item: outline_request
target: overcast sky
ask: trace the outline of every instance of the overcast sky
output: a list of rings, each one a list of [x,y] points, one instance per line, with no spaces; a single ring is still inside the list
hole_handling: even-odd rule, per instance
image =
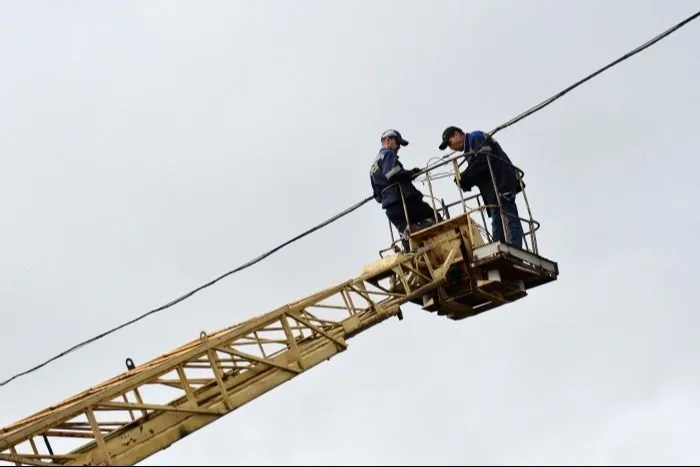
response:
[[[442,129],[449,124],[488,131],[696,11],[697,1],[406,1],[68,2],[0,1],[0,306],[3,354],[1,380],[75,343],[162,304],[269,249],[370,194],[368,173],[383,130],[397,127],[412,144],[399,154],[407,167],[420,166],[436,155]],[[700,102],[700,22],[695,22],[497,136],[514,161],[525,170],[530,204],[542,226],[538,235],[540,252],[560,264],[560,281],[533,291],[526,299],[458,324],[407,305],[404,321],[391,320],[350,341],[349,351],[157,454],[141,464],[407,464],[697,463],[700,453],[697,281],[698,179],[697,109]],[[140,363],[197,337],[199,333],[241,321],[356,275],[389,241],[386,219],[377,204],[371,203],[333,225],[168,310],[79,351],[0,390],[0,425],[4,426],[123,371],[126,356]]]

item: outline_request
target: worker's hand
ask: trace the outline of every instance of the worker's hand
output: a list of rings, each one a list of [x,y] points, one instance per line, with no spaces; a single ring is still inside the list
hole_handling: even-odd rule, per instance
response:
[[[470,188],[465,189],[463,183],[462,183],[464,179],[460,177],[460,179],[458,182],[457,177],[454,177],[453,180],[456,185],[463,191],[470,191]]]
[[[416,168],[412,168],[409,172],[409,176],[412,178],[413,178],[418,175],[421,171],[422,169],[417,167]]]

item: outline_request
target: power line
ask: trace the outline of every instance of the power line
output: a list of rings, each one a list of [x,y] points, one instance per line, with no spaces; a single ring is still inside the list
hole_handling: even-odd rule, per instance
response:
[[[641,45],[578,81],[556,94],[548,98],[517,116],[495,128],[488,134],[491,136],[504,129],[517,123],[531,115],[541,110],[571,91],[600,74],[618,64],[630,58],[638,53],[663,39],[700,16],[700,10]],[[488,139],[485,139],[479,146],[471,151],[476,153],[480,147],[488,143]],[[419,172],[421,174],[430,171],[433,167],[429,166]],[[434,165],[440,165],[439,161]],[[464,161],[459,164],[461,166]]]
[[[618,64],[626,60],[671,34],[700,16],[700,10],[650,40],[580,80],[553,96],[545,100],[523,113],[494,129],[490,134],[494,134],[520,121],[547,106],[582,84]]]
[[[65,356],[84,346],[101,339],[117,331],[144,319],[149,316],[173,306],[178,303],[183,301],[198,292],[213,285],[224,278],[249,267],[261,261],[286,246],[297,241],[306,236],[326,226],[352,212],[374,198],[370,196],[313,227],[242,265],[235,268],[175,299],[159,307],[149,311],[133,319],[75,345],[56,355],[36,366],[21,372],[1,382],[0,387],[5,386],[13,380],[38,370],[52,362]]]
[[[294,237],[254,259],[234,269],[229,271],[181,296],[163,305],[87,340],[75,345],[43,362],[29,369],[16,374],[0,383],[0,387],[4,386],[18,378],[36,371],[52,362],[61,358],[87,345],[170,307],[190,297],[200,291],[235,273],[247,268],[259,262],[283,248],[353,212],[363,205],[372,200],[374,196],[369,196],[364,199],[315,226]],[[572,90],[596,76],[629,58],[663,39],[700,16],[700,10],[692,15],[645,43],[549,98],[494,129],[489,133],[492,135],[516,123],[546,107]],[[422,173],[430,169],[423,169]]]

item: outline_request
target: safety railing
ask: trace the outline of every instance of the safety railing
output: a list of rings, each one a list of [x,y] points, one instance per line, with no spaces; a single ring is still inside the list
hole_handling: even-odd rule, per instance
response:
[[[457,215],[469,215],[487,244],[495,241],[494,226],[498,227],[500,221],[501,241],[535,254],[539,252],[536,234],[540,227],[539,222],[534,219],[523,181],[524,172],[509,161],[500,157],[487,147],[473,153],[453,153],[441,158],[433,158],[428,161],[425,167],[412,181],[418,181],[427,187],[427,193],[423,192],[424,198],[431,207],[434,218],[423,220],[409,219],[406,201],[403,196],[403,190],[400,191],[405,219],[410,231],[414,232],[449,219]],[[460,168],[464,163],[469,161],[471,157],[486,157],[489,180],[494,191],[497,204],[485,204],[483,193],[480,192],[467,196],[458,184],[462,172]],[[514,195],[499,192],[495,177],[494,160],[515,171],[519,192]],[[452,190],[457,190],[459,198],[446,204],[443,197],[439,197],[435,194],[443,189],[437,186],[439,180],[448,180]],[[392,241],[390,246],[381,252],[392,250],[396,251],[400,243],[405,242],[404,233],[400,232],[397,239],[394,235],[394,228],[389,221],[390,234]],[[509,227],[510,220],[519,224],[522,234],[522,244],[513,244]],[[503,206],[514,202],[518,212],[517,216],[504,212]],[[518,206],[518,197],[524,202],[526,214],[522,215]],[[471,189],[479,191],[478,186]]]

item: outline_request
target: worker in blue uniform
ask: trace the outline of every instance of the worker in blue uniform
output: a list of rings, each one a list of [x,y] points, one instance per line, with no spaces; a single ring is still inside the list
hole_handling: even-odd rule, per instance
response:
[[[405,147],[409,144],[396,129],[388,129],[381,136],[381,148],[371,167],[370,174],[370,179],[375,200],[380,203],[390,221],[396,228],[401,235],[407,233],[407,228],[415,224],[428,224],[435,221],[436,214],[432,207],[423,200],[423,194],[412,184],[412,180],[420,171],[419,167],[407,171],[399,160],[398,153],[401,147]],[[403,241],[404,249],[408,251],[407,241]],[[439,221],[442,217],[437,215]]]
[[[487,214],[491,219],[493,240],[513,245],[522,248],[524,234],[515,199],[517,194],[521,192],[522,188],[510,159],[500,145],[488,134],[478,130],[466,133],[456,126],[449,126],[443,132],[439,150],[444,150],[448,147],[455,151],[462,151],[466,153],[473,151],[478,151],[467,156],[468,167],[460,173],[459,186],[464,191],[470,191],[473,186],[479,187],[484,203],[491,206],[487,210]],[[498,206],[500,197],[501,207],[508,227],[504,228],[501,210]],[[490,160],[493,178],[487,160],[487,155]],[[509,233],[509,239],[504,236],[504,229]]]

